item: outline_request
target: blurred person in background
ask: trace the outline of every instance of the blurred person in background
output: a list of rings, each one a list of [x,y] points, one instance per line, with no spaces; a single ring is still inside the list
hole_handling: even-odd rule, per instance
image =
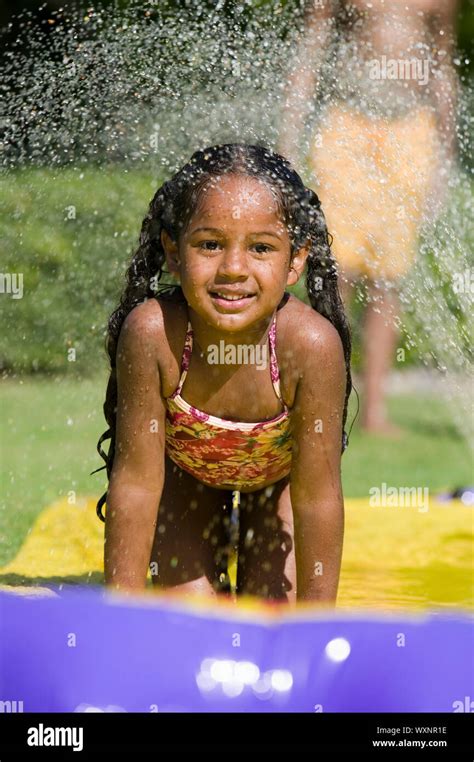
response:
[[[311,0],[305,15],[305,29],[290,67],[281,125],[279,151],[298,168],[305,162],[325,211],[329,231],[333,237],[332,249],[339,266],[342,295],[348,305],[357,282],[367,289],[362,342],[364,393],[361,424],[364,430],[397,437],[401,430],[388,419],[383,392],[399,335],[398,320],[400,305],[396,285],[409,271],[415,257],[421,223],[435,218],[444,200],[455,155],[457,76],[452,63],[457,0]],[[310,129],[303,157],[300,145]]]

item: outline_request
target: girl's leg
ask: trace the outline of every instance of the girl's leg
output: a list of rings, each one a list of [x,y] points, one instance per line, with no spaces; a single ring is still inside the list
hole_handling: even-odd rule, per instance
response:
[[[296,603],[296,568],[293,535],[293,519],[290,493],[289,476],[273,485],[255,492],[240,494],[240,524],[237,573],[237,593],[257,596],[289,603]]]
[[[228,547],[228,528],[230,519],[229,492],[207,487],[173,463],[169,457],[165,455],[165,481],[159,509],[154,542],[150,559],[150,566],[153,584],[159,587],[171,588],[186,594],[201,592],[214,596],[224,588],[220,578],[225,569]]]

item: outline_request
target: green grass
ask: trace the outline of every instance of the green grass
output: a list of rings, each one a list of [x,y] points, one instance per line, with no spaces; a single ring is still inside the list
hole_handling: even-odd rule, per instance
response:
[[[38,168],[27,168],[10,173],[0,179],[0,186],[3,202],[0,217],[0,237],[2,248],[2,272],[23,274],[23,296],[19,299],[3,296],[5,330],[0,337],[0,365],[11,372],[26,373],[39,371],[70,374],[67,351],[72,346],[76,351],[75,369],[78,375],[93,375],[97,367],[96,358],[103,349],[105,328],[109,315],[117,306],[121,290],[125,284],[124,272],[138,243],[140,228],[150,200],[161,183],[151,172],[119,170],[115,167],[61,168],[55,171]]]
[[[90,477],[89,473],[103,464],[95,449],[98,437],[107,428],[102,412],[107,376],[105,362],[103,371],[94,377],[81,380],[71,377],[11,379],[3,382],[3,431],[0,438],[3,443],[1,484],[3,488],[0,506],[0,564],[4,564],[15,556],[35,518],[45,506],[73,490],[78,494],[101,495],[106,486],[105,470]],[[390,409],[393,420],[405,429],[404,439],[398,441],[379,438],[362,433],[356,421],[352,432],[350,444],[342,459],[344,492],[347,497],[365,497],[371,487],[385,482],[390,486],[427,486],[434,492],[470,482],[472,478],[472,459],[465,443],[457,433],[444,401],[423,396],[399,396],[390,398]],[[353,421],[354,400],[348,421]]]
[[[34,519],[45,506],[73,490],[78,494],[103,494],[105,470],[90,477],[89,473],[103,464],[95,449],[98,437],[107,427],[102,412],[107,374],[104,363],[104,373],[92,379],[77,380],[65,377],[31,379],[27,377],[21,382],[10,380],[3,383],[3,414],[2,495],[0,506],[0,563],[4,563],[15,555]]]
[[[412,486],[429,487],[431,495],[455,487],[472,483],[473,473],[472,452],[454,425],[451,412],[445,401],[426,393],[422,395],[409,394],[389,397],[388,404],[390,419],[404,430],[401,439],[384,438],[362,432],[358,425],[359,417],[354,425],[349,446],[342,458],[344,494],[351,497],[366,497],[371,486],[380,486],[383,481],[390,486]],[[353,394],[348,417],[348,427],[353,419],[356,407]]]

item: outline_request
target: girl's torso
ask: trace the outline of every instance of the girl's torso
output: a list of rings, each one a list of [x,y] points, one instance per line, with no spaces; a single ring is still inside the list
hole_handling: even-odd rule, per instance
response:
[[[229,375],[229,370],[224,371],[228,377],[223,386],[218,367],[214,371],[205,358],[201,358],[198,349],[194,345],[186,378],[180,393],[189,404],[214,416],[236,421],[258,422],[276,417],[282,410],[282,406],[275,394],[269,370],[259,370],[254,364],[241,365]],[[301,310],[309,309],[305,304],[291,294],[286,303],[276,314],[276,352],[280,374],[280,389],[283,400],[290,409],[294,404],[298,375],[297,347],[294,339],[300,324]],[[160,362],[160,369],[163,399],[168,398],[175,392],[179,384],[181,363],[188,323],[187,304],[158,300],[164,315],[167,339]]]
[[[186,303],[177,303],[160,300],[167,339],[159,362],[163,397],[167,406],[166,447],[169,457],[209,486],[250,492],[273,483],[287,473],[290,461],[290,412],[295,400],[299,365],[294,336],[301,322],[301,311],[310,309],[294,296],[288,294],[287,299],[276,312],[267,332],[266,345],[269,349],[269,362],[259,369],[255,363],[243,364],[230,368],[210,365],[206,358],[201,356],[192,334]],[[202,412],[212,417],[208,421],[202,420]],[[252,423],[265,426],[253,428]]]

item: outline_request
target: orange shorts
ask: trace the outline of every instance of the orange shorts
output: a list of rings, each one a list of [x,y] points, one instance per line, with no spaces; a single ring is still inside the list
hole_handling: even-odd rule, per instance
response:
[[[310,166],[317,179],[317,189],[330,233],[333,237],[332,249],[343,273],[353,277],[365,275],[374,280],[396,280],[408,271],[416,255],[419,229],[433,176],[437,153],[437,133],[435,117],[429,109],[423,108],[402,117],[390,120],[379,117],[370,117],[354,111],[345,110],[342,106],[332,106],[322,120],[309,157]]]

